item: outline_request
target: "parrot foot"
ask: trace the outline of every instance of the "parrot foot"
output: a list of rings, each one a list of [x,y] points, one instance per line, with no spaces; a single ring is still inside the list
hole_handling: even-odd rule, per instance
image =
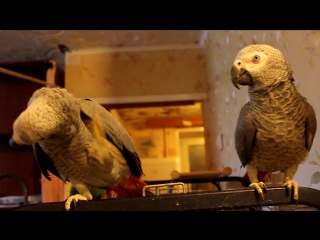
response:
[[[264,200],[263,189],[266,191],[267,191],[267,187],[266,186],[263,182],[258,182],[260,183],[251,183],[249,186],[249,188],[252,188],[256,190],[263,200]]]
[[[74,204],[75,206],[76,204],[76,202],[80,201],[78,200],[84,201],[88,201],[88,198],[85,196],[79,194],[75,194],[75,195],[70,196],[65,203],[65,208],[68,212],[70,209],[72,201]]]
[[[290,192],[293,186],[293,191],[294,195],[293,197],[296,202],[298,199],[298,191],[299,187],[298,183],[294,180],[286,180],[283,185],[284,187],[285,185]]]

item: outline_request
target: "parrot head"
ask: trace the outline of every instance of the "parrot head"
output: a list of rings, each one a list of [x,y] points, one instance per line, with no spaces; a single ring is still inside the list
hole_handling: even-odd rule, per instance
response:
[[[35,91],[29,100],[27,107],[16,119],[13,124],[13,135],[9,142],[9,144],[13,147],[17,145],[30,145],[34,143],[43,141],[56,142],[68,139],[74,135],[79,124],[80,118],[80,107],[76,97],[74,97],[63,88],[56,88],[58,87],[50,88],[44,87]]]
[[[289,63],[287,63],[283,55],[280,50],[274,48],[269,45],[261,44],[254,44],[245,47],[241,50],[238,53],[231,69],[231,80],[233,84],[236,88],[240,89],[238,85],[247,85],[251,88],[262,88],[267,87],[278,84],[281,82],[289,80],[293,81],[292,75],[292,71]]]

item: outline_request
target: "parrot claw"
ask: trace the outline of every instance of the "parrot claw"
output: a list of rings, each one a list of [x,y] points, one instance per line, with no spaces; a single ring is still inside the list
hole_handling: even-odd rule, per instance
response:
[[[290,192],[293,186],[293,193],[294,193],[293,197],[296,202],[298,199],[298,191],[299,187],[298,183],[294,180],[286,180],[283,185],[284,186],[285,186]]]
[[[260,183],[252,183],[248,186],[251,188],[255,189],[264,201],[264,199],[263,188],[266,192],[267,191],[267,187],[266,186],[263,182],[258,182]]]
[[[78,202],[80,200],[84,201],[88,201],[88,198],[84,196],[79,194],[75,194],[75,195],[70,196],[65,203],[65,208],[68,212],[70,209],[72,201],[76,207],[76,202]]]

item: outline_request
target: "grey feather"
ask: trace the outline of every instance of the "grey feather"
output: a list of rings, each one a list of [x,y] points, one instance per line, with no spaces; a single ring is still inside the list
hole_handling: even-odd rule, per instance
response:
[[[55,166],[52,160],[43,150],[40,146],[39,143],[34,143],[36,144],[32,144],[33,149],[35,157],[35,159],[39,167],[41,172],[45,177],[47,180],[51,180],[50,173],[54,175],[60,179],[63,180],[60,175]]]
[[[70,210],[71,201],[84,200],[92,200],[93,196],[90,192],[90,187],[105,188],[113,196],[113,191],[120,196],[142,196],[142,189],[146,184],[140,178],[143,173],[140,160],[132,140],[125,128],[118,119],[98,103],[88,99],[76,98],[64,88],[48,88],[44,87],[34,92],[28,103],[27,109],[20,114],[13,125],[12,145],[32,145],[36,160],[42,173],[47,179],[51,180],[50,173],[65,181],[69,181],[77,190],[79,195],[70,196],[66,202],[66,210]],[[117,193],[117,187],[123,189]]]
[[[314,137],[316,133],[317,127],[317,122],[315,112],[313,108],[309,103],[305,101],[306,109],[306,122],[305,126],[306,132],[305,130],[306,142],[306,148],[307,148],[309,152],[311,148],[313,143]]]
[[[297,90],[294,84],[291,67],[280,51],[270,46],[257,44],[248,46],[241,50],[237,56],[231,70],[231,79],[233,84],[238,88],[238,84],[249,86],[248,91],[250,100],[241,110],[235,132],[235,145],[240,160],[243,165],[250,163],[250,165],[263,172],[284,171],[301,163],[306,158],[308,151],[310,151],[317,127],[316,115],[313,108],[301,94]]]
[[[244,166],[251,161],[252,156],[256,133],[257,133],[257,129],[254,124],[252,120],[252,117],[250,113],[250,102],[249,102],[243,106],[240,112],[235,132],[235,147],[238,155],[243,166]]]
[[[80,105],[81,111],[89,117],[93,119],[95,118],[97,113],[100,115],[100,120],[102,123],[105,130],[106,136],[109,141],[115,145],[124,156],[132,173],[138,177],[142,177],[143,173],[141,166],[141,162],[139,157],[137,154],[136,149],[131,138],[121,123],[106,109],[96,102],[89,99],[80,99]]]

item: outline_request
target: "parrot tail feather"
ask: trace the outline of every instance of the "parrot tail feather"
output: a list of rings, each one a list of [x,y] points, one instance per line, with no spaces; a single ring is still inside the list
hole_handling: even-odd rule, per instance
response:
[[[269,178],[270,178],[271,174],[271,172],[264,172],[258,171],[258,181],[261,182],[261,181],[264,182]],[[242,186],[246,187],[250,187],[249,186],[251,183],[247,173],[243,176],[243,177],[241,181],[242,185]]]
[[[147,185],[146,183],[139,178],[132,174],[131,174],[129,178],[125,179],[124,179],[116,186],[112,188],[107,188],[107,198],[115,198],[122,197],[120,198],[133,197],[138,197],[142,196],[142,193],[143,187]],[[145,192],[147,197],[148,196],[152,196],[154,195],[151,191],[147,190]]]

